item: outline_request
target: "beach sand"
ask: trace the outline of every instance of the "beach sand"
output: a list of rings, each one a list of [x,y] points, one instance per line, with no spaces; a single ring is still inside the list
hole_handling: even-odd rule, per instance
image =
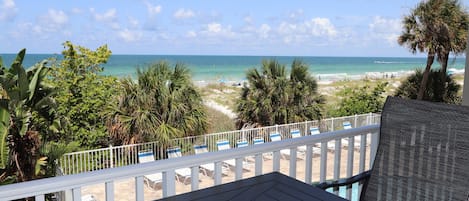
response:
[[[135,200],[135,183],[133,178],[116,181],[114,183],[115,200],[120,201]],[[90,194],[94,195],[100,201],[105,200],[105,184],[97,184],[89,186],[82,187],[82,196]],[[305,164],[304,155],[298,155],[301,159],[297,159],[296,174],[296,180],[305,181]],[[162,190],[160,189],[154,190],[145,185],[144,190],[144,200],[151,200],[162,198]],[[333,179],[334,159],[335,152],[328,152],[327,157],[326,179]],[[313,156],[312,177],[313,182],[319,182],[320,166],[320,156]],[[341,151],[340,178],[346,177],[346,168],[348,151],[345,148]],[[212,178],[199,173],[199,189],[210,187],[214,185],[214,182]],[[191,184],[186,185],[176,181],[176,194],[186,193],[191,191]],[[280,159],[280,172],[286,175],[289,175],[289,165],[290,161],[287,159]],[[358,174],[359,162],[360,155],[358,151],[354,151],[353,170],[353,174]],[[262,164],[263,166],[263,174],[272,172],[272,160],[264,160]],[[222,176],[222,183],[233,182],[235,177],[234,171],[230,171],[227,176]],[[249,178],[254,176],[254,163],[250,169],[252,171],[245,171],[243,174],[243,178]],[[369,147],[367,147],[365,167],[365,170],[369,169]]]

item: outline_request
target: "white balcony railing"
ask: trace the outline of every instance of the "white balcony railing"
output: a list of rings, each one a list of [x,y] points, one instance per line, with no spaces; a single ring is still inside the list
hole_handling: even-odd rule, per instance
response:
[[[236,140],[240,139],[244,139],[251,143],[253,138],[258,137],[264,138],[266,142],[270,141],[269,134],[273,132],[280,133],[283,139],[291,138],[290,131],[294,129],[299,129],[305,135],[309,134],[309,128],[314,126],[319,128],[322,133],[343,129],[342,123],[346,121],[350,122],[354,128],[362,126],[370,125],[379,123],[380,118],[380,114],[369,113],[367,114],[325,119],[318,121],[309,121],[257,128],[216,133],[190,137],[172,139],[169,146],[176,146],[180,147],[184,155],[194,155],[192,145],[197,144],[204,144],[208,146],[209,151],[217,151],[216,145],[216,141],[220,139],[226,139],[230,141],[232,147],[236,147]],[[149,142],[145,143],[120,146],[112,146],[105,148],[68,153],[63,156],[59,161],[60,168],[64,175],[80,173],[135,164],[138,163],[137,153],[141,150],[153,150],[156,159],[162,159],[166,158],[166,150],[168,146],[157,142]]]
[[[259,175],[274,171],[278,171],[309,184],[315,182],[352,176],[352,175],[369,169],[372,165],[378,142],[379,125],[375,124],[346,130],[342,130],[325,133],[318,135],[310,135],[299,138],[289,139],[252,146],[222,151],[205,153],[201,155],[193,155],[145,163],[62,176],[8,185],[0,186],[0,199],[11,200],[30,197],[34,197],[38,201],[45,200],[45,194],[61,192],[70,192],[72,200],[81,200],[82,192],[87,186],[99,184],[104,185],[103,196],[100,200],[128,199],[136,200],[157,199],[185,192],[177,188],[174,170],[187,167],[191,169],[191,179],[189,192],[199,189],[200,185],[199,178],[199,165],[213,163],[215,167],[212,186],[222,184],[222,161],[229,159],[236,159],[236,165],[233,172],[234,176],[233,180],[239,180],[246,176],[242,166],[243,158],[254,155],[255,161],[251,170],[252,176]],[[163,178],[161,190],[161,196],[151,197],[145,197],[149,187],[144,185],[144,176],[151,174],[162,172]],[[124,179],[130,180],[133,189],[122,189],[116,184]],[[290,149],[291,155],[289,159],[281,159],[281,150],[285,149]],[[306,153],[297,160],[297,148],[301,146],[306,146]],[[131,198],[120,198],[122,191],[134,191]],[[321,155],[313,155],[312,147],[320,147]],[[272,160],[263,161],[263,156],[267,153],[272,153]],[[327,142],[335,142],[334,150],[328,150]],[[341,144],[342,139],[347,139],[350,146],[344,147]],[[351,190],[348,188],[346,197],[351,199]],[[264,163],[269,163],[271,168],[265,169]],[[360,139],[360,143],[354,143],[355,139]],[[357,160],[353,155],[359,155]]]

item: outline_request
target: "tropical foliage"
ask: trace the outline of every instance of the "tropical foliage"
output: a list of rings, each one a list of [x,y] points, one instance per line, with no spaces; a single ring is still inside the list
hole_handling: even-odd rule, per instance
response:
[[[128,144],[147,141],[159,141],[165,144],[172,138],[204,134],[207,127],[207,119],[201,97],[199,93],[195,88],[192,83],[189,71],[183,64],[177,64],[172,68],[168,62],[161,61],[161,62],[153,64],[144,69],[138,69],[136,82],[130,78],[121,81],[122,88],[122,92],[119,96],[118,101],[108,110],[107,119],[107,126],[114,144]]]
[[[439,102],[456,103],[460,102],[460,98],[458,94],[460,87],[453,79],[451,76],[446,76],[445,80],[441,80],[441,71],[430,70],[429,76],[425,92],[424,93],[423,100],[433,101],[434,102]],[[421,82],[423,78],[423,74],[421,70],[416,70],[414,74],[411,75],[400,85],[395,94],[395,96],[403,97],[412,99],[416,99]]]
[[[383,106],[384,102],[384,96],[385,88],[388,83],[386,82],[382,82],[371,88],[368,84],[364,86],[360,87],[346,87],[336,95],[341,98],[336,109],[331,112],[331,115],[336,117],[353,115],[358,114],[370,113],[380,112]]]
[[[57,132],[60,126],[55,111],[55,102],[52,96],[54,93],[54,88],[44,82],[50,68],[46,66],[46,61],[37,64],[29,69],[25,70],[22,65],[26,50],[22,49],[18,54],[10,68],[6,68],[0,60],[0,85],[3,91],[0,101],[0,183],[28,181],[45,174],[43,167],[47,162],[47,158],[40,152],[43,145],[42,139],[50,134]],[[43,130],[35,123],[34,118],[40,118],[44,124],[47,124],[47,129]]]
[[[429,77],[431,67],[436,56],[437,59],[441,65],[441,80],[445,80],[449,55],[451,53],[457,54],[462,53],[466,49],[467,33],[469,26],[469,16],[465,8],[460,4],[458,0],[430,0],[419,3],[416,8],[411,11],[411,13],[403,18],[404,29],[398,40],[398,44],[407,46],[412,53],[423,52],[427,52],[427,62],[426,67],[423,73],[423,78],[421,81],[420,88],[416,98],[423,99]],[[443,88],[446,83],[441,83]],[[439,93],[445,93],[443,91]]]
[[[74,45],[68,41],[64,43],[63,60],[58,61],[54,67],[50,79],[50,84],[57,87],[56,101],[58,106],[57,111],[63,120],[64,129],[61,134],[47,140],[55,140],[59,139],[68,142],[77,141],[81,147],[100,147],[108,144],[104,115],[102,114],[111,101],[118,90],[118,86],[116,78],[108,76],[98,75],[104,70],[100,65],[106,63],[111,54],[106,45],[99,47],[94,51],[88,49],[84,47]]]
[[[298,60],[293,61],[291,65],[291,72],[288,77],[286,68],[275,60],[266,60],[262,62],[262,66],[260,70],[254,68],[249,70],[246,75],[248,84],[243,87],[240,98],[237,104],[237,127],[240,128],[247,126],[265,126],[277,124],[282,124],[307,120],[320,119],[322,115],[322,105],[324,101],[323,97],[317,93],[317,85],[316,80],[312,77],[308,71],[308,66],[304,63]]]

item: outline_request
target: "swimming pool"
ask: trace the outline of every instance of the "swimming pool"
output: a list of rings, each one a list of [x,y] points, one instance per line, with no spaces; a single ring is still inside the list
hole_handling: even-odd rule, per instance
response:
[[[360,184],[356,183],[352,185],[352,195],[351,200],[354,201],[358,201],[359,199],[359,185]],[[346,186],[341,186],[343,187],[339,187],[339,196],[345,198],[346,196]],[[331,188],[327,189],[326,190],[326,191],[331,192],[333,192],[333,189]]]

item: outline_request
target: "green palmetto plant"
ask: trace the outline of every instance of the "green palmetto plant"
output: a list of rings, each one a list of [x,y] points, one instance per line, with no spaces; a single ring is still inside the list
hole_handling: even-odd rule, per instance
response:
[[[307,120],[320,119],[324,98],[317,93],[317,85],[316,80],[309,74],[307,65],[298,60],[293,61],[289,77],[284,65],[282,65],[275,60],[264,60],[262,64],[261,70],[255,69],[250,69],[247,73],[248,84],[243,87],[240,98],[237,104],[237,127],[240,128],[247,126],[265,126],[277,124],[282,124]]]
[[[155,140],[165,144],[172,138],[204,134],[207,128],[207,119],[200,94],[195,88],[192,83],[188,69],[179,63],[172,67],[166,62],[159,62],[137,71],[137,81],[128,78],[121,81],[123,91],[114,105],[108,109],[107,116],[107,126],[114,144],[129,144],[151,140]]]
[[[3,91],[0,101],[0,144],[1,148],[0,157],[0,182],[10,179],[16,180],[17,182],[34,179],[39,172],[37,164],[43,165],[45,160],[40,153],[41,140],[39,132],[33,123],[32,116],[37,115],[42,118],[52,122],[48,129],[55,130],[59,124],[54,118],[53,108],[55,107],[55,100],[51,97],[54,92],[54,90],[43,82],[49,70],[45,61],[37,64],[30,68],[25,70],[22,65],[26,50],[22,49],[18,54],[10,68],[6,68],[0,61],[0,85]]]

